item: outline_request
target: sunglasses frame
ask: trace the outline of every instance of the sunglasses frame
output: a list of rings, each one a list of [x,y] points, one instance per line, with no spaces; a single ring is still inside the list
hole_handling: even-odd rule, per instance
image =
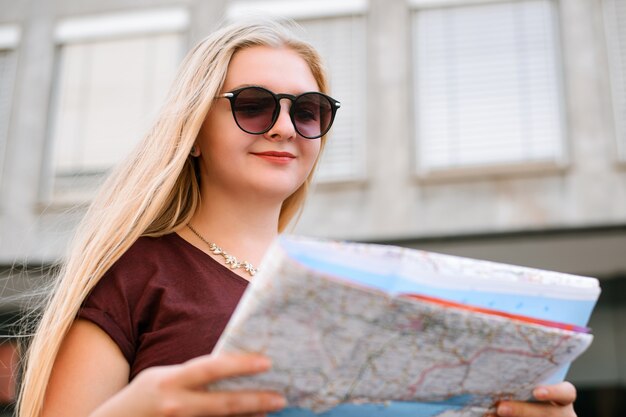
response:
[[[231,111],[234,119],[238,127],[243,131],[250,134],[263,134],[272,129],[278,119],[281,109],[281,100],[286,99],[290,100],[292,104],[289,111],[290,118],[296,132],[302,137],[306,139],[316,139],[325,135],[331,128],[337,111],[340,107],[342,103],[327,95],[316,91],[306,92],[298,95],[284,94],[285,93],[277,94],[261,86],[246,86],[219,95],[215,98],[226,98],[230,101]],[[244,129],[240,124],[237,118],[235,110],[235,102],[239,94],[244,91],[251,89],[260,90],[269,94],[273,97],[276,105],[272,115],[272,121],[266,129],[258,132],[254,132]],[[305,136],[300,132],[294,119],[295,108],[294,103],[301,97],[309,94],[317,94],[322,96],[327,99],[331,106],[331,111],[330,120],[327,128],[318,135],[314,136]]]

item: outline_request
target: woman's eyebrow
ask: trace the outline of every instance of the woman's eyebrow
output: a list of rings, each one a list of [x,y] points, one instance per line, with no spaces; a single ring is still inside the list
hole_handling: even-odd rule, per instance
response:
[[[284,93],[280,91],[275,91],[267,86],[263,84],[258,83],[254,84],[248,83],[242,83],[228,89],[223,89],[224,92],[227,92],[237,90],[242,88],[251,87],[260,87],[268,90],[276,94]],[[309,92],[318,92],[318,89],[314,89],[310,90],[299,90],[296,92],[292,94],[294,95],[298,95],[303,94]]]
[[[260,87],[267,88],[260,84],[255,84],[243,83],[245,84],[240,84],[230,89],[227,90],[230,91],[242,88],[249,87]]]
[[[244,83],[246,84],[239,84],[229,88],[224,88],[224,85],[223,87],[219,89],[219,93],[217,94],[222,94],[230,92],[244,88],[249,87],[262,87],[262,85],[258,84],[250,84]]]

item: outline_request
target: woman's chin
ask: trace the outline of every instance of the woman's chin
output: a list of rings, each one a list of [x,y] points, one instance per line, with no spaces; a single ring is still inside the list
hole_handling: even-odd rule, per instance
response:
[[[259,184],[255,187],[253,192],[263,199],[275,200],[277,203],[282,204],[282,202],[294,193],[300,187],[302,183],[295,183],[291,182],[287,183],[274,182],[270,183]]]

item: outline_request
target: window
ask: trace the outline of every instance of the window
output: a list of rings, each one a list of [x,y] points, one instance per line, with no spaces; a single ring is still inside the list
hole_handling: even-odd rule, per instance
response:
[[[296,2],[285,0],[263,1],[239,1],[230,1],[227,14],[231,21],[255,13],[267,15],[278,15],[295,19],[304,29],[304,37],[313,44],[321,55],[328,69],[331,86],[331,95],[342,103],[328,138],[327,144],[315,177],[321,182],[334,182],[360,180],[365,176],[365,161],[366,139],[365,133],[366,95],[366,18],[367,2],[362,0],[300,0]]]
[[[8,137],[9,121],[11,110],[14,80],[16,73],[16,66],[17,62],[15,49],[19,43],[20,31],[17,26],[9,25],[0,25],[0,176],[2,173],[2,169]]]
[[[110,168],[124,157],[140,140],[163,100],[184,51],[182,30],[186,29],[187,17],[184,11],[176,9],[65,20],[58,26],[56,35],[59,42],[55,91],[52,108],[51,137],[53,182],[51,189],[53,201],[74,201],[84,199]]]
[[[458,3],[441,8],[435,5],[440,2],[429,1],[430,7],[419,8],[425,1],[412,1],[418,7],[413,13],[413,35],[416,154],[418,173],[425,176],[449,173],[508,169],[512,167],[545,166],[559,166],[565,159],[562,97],[558,53],[555,4],[549,0],[532,0],[509,2],[493,1],[476,4]]]
[[[365,76],[365,18],[352,16],[310,20],[304,20],[299,22],[305,29],[309,40],[323,57],[328,68],[331,82],[331,94],[342,103],[328,138],[327,145],[321,160],[317,177],[321,181],[329,182],[361,179],[364,175],[365,166],[365,98],[366,83]]]
[[[618,146],[618,153],[620,161],[626,162],[626,2],[617,0],[605,0],[604,4],[608,46],[608,51],[610,66],[612,87],[614,108],[614,114]]]

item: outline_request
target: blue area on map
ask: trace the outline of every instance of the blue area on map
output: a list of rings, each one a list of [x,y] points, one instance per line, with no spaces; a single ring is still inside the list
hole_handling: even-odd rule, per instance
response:
[[[364,404],[360,405],[348,404],[343,404],[325,412],[317,414],[310,410],[299,408],[288,408],[280,412],[269,414],[274,417],[435,417],[448,410],[460,409],[467,405],[472,399],[472,395],[464,395],[449,399],[444,402],[421,403],[413,402],[391,402],[384,404]]]
[[[457,290],[437,287],[415,282],[393,273],[385,274],[374,273],[331,262],[327,262],[319,258],[294,250],[289,253],[294,259],[318,271],[392,294],[408,294],[412,293],[424,295],[475,306],[498,310],[509,313],[581,326],[585,326],[588,321],[595,304],[595,300],[578,300],[553,297],[548,294],[541,296],[523,295],[500,292]]]

